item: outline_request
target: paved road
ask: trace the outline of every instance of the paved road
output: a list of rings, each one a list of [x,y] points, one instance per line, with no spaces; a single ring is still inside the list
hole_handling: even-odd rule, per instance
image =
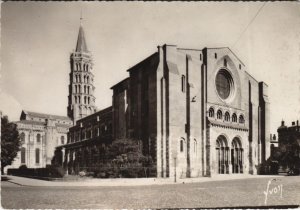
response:
[[[258,178],[256,179],[250,179],[223,181],[217,181],[197,183],[170,185],[137,186],[107,187],[38,187],[20,186],[12,183],[1,181],[1,202],[3,208],[82,208],[177,208],[216,207],[251,206],[263,206],[265,202],[265,196],[263,192],[266,191],[270,178]],[[268,193],[267,205],[300,205],[300,176],[296,177],[281,177],[272,181],[269,187],[270,191],[277,186],[277,190],[273,190],[272,194]],[[283,187],[282,198],[278,185]]]

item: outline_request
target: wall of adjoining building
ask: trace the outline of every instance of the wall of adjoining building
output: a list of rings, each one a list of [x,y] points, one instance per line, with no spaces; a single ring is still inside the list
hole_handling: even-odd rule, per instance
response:
[[[99,167],[101,163],[107,162],[107,159],[104,155],[104,151],[106,146],[112,142],[112,106],[92,114],[77,121],[75,125],[69,129],[68,137],[68,141],[66,145],[56,147],[55,156],[53,163],[64,167],[67,174],[77,174],[81,171],[93,171]]]
[[[44,117],[28,114],[23,111],[21,115],[20,121],[16,122],[21,141],[22,143],[15,159],[11,165],[6,167],[5,171],[10,168],[18,168],[23,165],[29,168],[42,168],[47,166],[45,165],[50,165],[54,154],[55,147],[62,145],[67,143],[67,135],[68,129],[72,124],[71,120],[58,119],[44,114]],[[42,113],[37,115],[43,115]]]

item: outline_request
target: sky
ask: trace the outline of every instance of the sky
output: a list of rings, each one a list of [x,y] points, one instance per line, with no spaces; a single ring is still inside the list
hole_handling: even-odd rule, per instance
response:
[[[247,67],[247,71],[259,81],[265,81],[269,87],[271,133],[277,133],[277,129],[283,118],[289,126],[292,121],[300,120],[300,2],[140,2],[3,2],[1,6],[1,61],[0,84],[0,110],[12,120],[18,120],[22,109],[32,111],[60,115],[67,115],[67,102],[70,67],[69,62],[70,53],[75,49],[81,16],[88,48],[93,55],[94,66],[96,106],[100,109],[111,106],[112,96],[111,86],[128,76],[127,69],[157,50],[157,45],[174,44],[180,47],[201,49],[205,47],[229,47],[243,62]]]

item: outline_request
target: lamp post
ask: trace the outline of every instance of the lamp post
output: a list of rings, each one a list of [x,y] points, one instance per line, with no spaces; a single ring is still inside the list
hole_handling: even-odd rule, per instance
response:
[[[176,142],[173,149],[172,153],[172,157],[174,160],[174,181],[176,184],[177,180],[177,169],[176,171],[177,163],[177,142]]]

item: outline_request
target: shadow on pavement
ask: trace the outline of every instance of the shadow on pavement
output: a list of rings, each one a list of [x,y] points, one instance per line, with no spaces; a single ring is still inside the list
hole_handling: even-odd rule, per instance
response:
[[[5,181],[12,180],[6,176],[1,176],[1,181]]]

